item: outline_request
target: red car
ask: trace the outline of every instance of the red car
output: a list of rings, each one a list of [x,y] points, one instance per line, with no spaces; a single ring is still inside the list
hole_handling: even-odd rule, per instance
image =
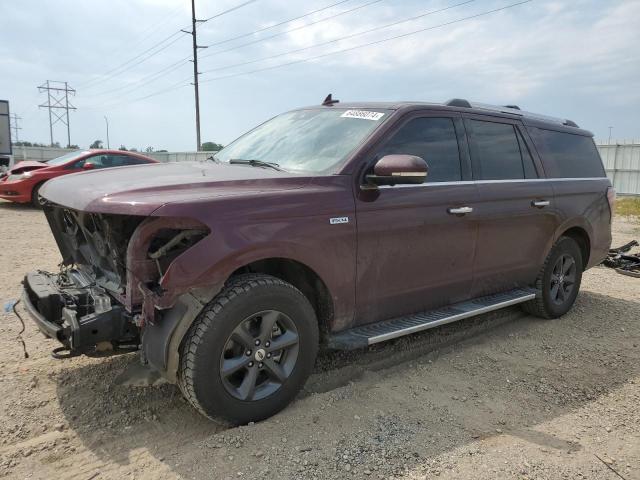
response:
[[[0,177],[0,198],[18,203],[26,203],[31,202],[36,206],[40,206],[38,198],[38,191],[45,181],[58,176],[90,170],[113,167],[158,163],[158,161],[144,155],[127,151],[100,149],[70,152],[64,155],[44,162],[32,161],[23,161],[18,163],[6,173]]]

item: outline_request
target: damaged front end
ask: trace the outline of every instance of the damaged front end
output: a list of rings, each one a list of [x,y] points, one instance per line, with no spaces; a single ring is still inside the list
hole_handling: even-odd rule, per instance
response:
[[[163,286],[164,275],[175,260],[209,233],[209,228],[193,220],[180,218],[91,213],[49,204],[45,208],[45,214],[62,255],[62,262],[58,273],[36,271],[25,275],[23,301],[33,319],[44,334],[61,342],[62,346],[54,351],[55,356],[88,355],[125,352],[138,349],[145,325],[154,321],[156,309],[169,308],[181,292],[168,291]]]

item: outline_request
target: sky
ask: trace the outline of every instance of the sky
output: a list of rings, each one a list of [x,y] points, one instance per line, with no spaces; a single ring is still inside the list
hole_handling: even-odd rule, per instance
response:
[[[640,139],[640,0],[534,0],[517,5],[521,0],[252,0],[196,0],[197,19],[213,18],[198,25],[199,56],[200,102],[202,140],[227,144],[242,133],[277,114],[300,106],[320,104],[328,93],[343,101],[445,101],[453,97],[500,105],[515,104],[529,111],[570,119],[607,141],[611,126],[613,140]],[[51,80],[66,82],[76,92],[69,100],[77,109],[70,113],[71,143],[86,149],[96,138],[106,142],[106,115],[111,146],[193,151],[196,146],[191,35],[179,31],[191,29],[191,6],[189,0],[21,0],[20,2],[0,1],[0,99],[10,100],[11,111],[21,117],[19,139],[49,144],[48,110],[37,107],[48,99],[37,87]],[[65,125],[54,125],[54,141],[67,145]]]

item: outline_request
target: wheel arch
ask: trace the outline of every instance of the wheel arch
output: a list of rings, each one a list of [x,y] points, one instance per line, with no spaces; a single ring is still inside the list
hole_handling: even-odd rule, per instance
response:
[[[236,269],[229,278],[242,273],[259,273],[271,275],[293,285],[308,299],[316,314],[319,328],[322,333],[329,333],[334,313],[334,306],[331,293],[325,282],[317,272],[310,267],[299,261],[282,257],[271,257],[253,261]]]
[[[215,297],[234,276],[244,273],[258,273],[267,274],[292,284],[308,299],[316,315],[321,336],[330,331],[332,321],[334,317],[334,303],[330,291],[325,282],[315,270],[301,262],[290,258],[276,257],[257,258],[236,268],[220,283],[205,285],[179,296],[175,305],[164,311],[162,321],[146,325],[142,341],[144,359],[172,383],[176,383],[180,349],[188,330],[207,303]]]
[[[31,203],[35,204],[34,200],[38,199],[33,197],[38,193],[40,189],[49,179],[47,178],[48,179],[41,180],[34,184],[31,188],[30,196],[31,198]]]
[[[579,226],[574,226],[564,231],[560,236],[568,237],[574,240],[578,244],[581,253],[583,265],[583,270],[586,269],[590,258],[591,248],[591,241],[588,232],[583,228]]]

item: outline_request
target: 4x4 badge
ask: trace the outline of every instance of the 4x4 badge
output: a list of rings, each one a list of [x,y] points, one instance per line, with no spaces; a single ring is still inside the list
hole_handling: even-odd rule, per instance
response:
[[[339,224],[348,223],[349,221],[349,217],[332,217],[334,218],[330,218],[330,224]]]

